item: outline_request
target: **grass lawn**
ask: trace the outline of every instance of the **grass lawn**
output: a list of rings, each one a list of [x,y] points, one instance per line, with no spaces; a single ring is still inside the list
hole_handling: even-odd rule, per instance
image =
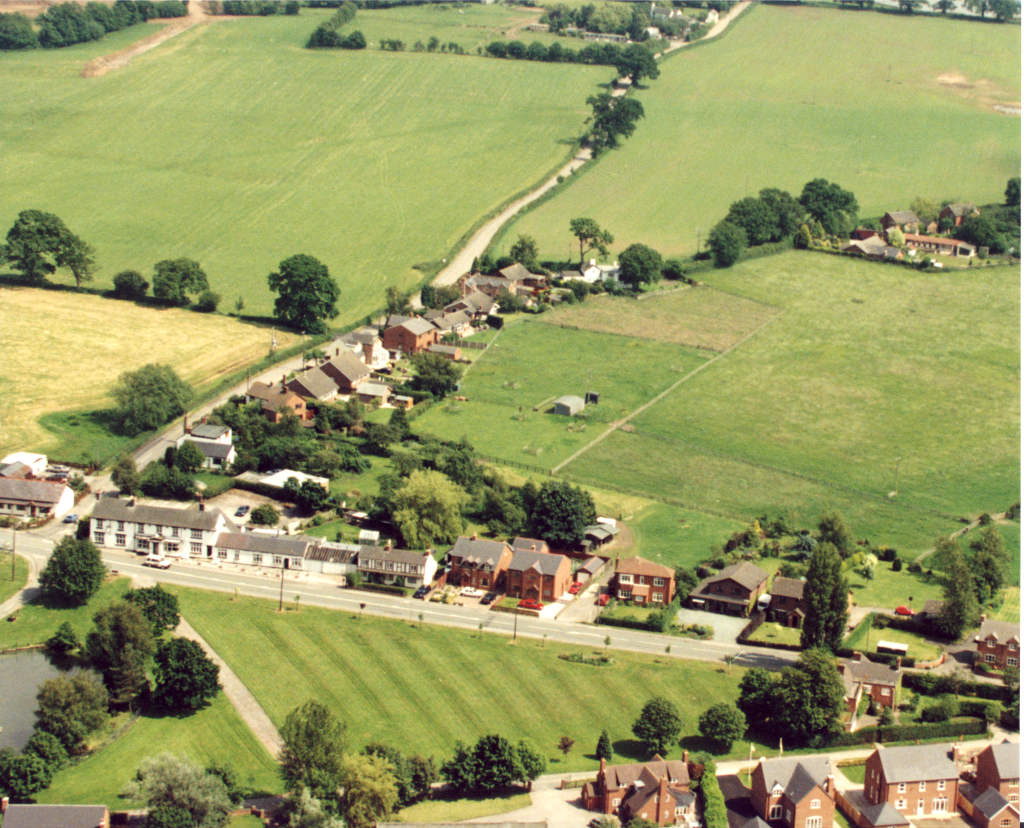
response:
[[[600,613],[600,617],[627,619],[645,621],[650,614],[655,610],[654,608],[633,606],[627,603],[616,603],[610,604]]]
[[[425,801],[400,810],[395,816],[398,821],[411,823],[454,822],[484,817],[504,813],[529,806],[531,802],[529,793],[521,793],[504,797],[490,798],[447,800],[442,799]]]
[[[98,610],[121,599],[130,587],[130,579],[120,577],[108,579],[85,605],[72,608],[51,608],[40,602],[35,602],[23,607],[18,611],[16,620],[12,622],[5,621],[0,627],[0,648],[6,648],[44,643],[63,622],[69,622],[80,642],[92,628],[92,618]]]
[[[40,803],[104,803],[112,810],[141,805],[121,798],[119,794],[131,779],[142,760],[161,752],[183,755],[203,765],[221,761],[234,767],[242,786],[275,794],[284,788],[277,772],[277,764],[249,730],[222,692],[209,706],[189,717],[139,718],[111,742],[79,762],[58,772],[49,788],[36,795]]]
[[[26,559],[21,556],[16,556],[15,568],[12,580],[11,567],[11,552],[0,553],[0,604],[5,601],[24,587],[28,576],[28,565]]]
[[[1020,619],[1020,606],[1021,600],[1019,587],[1009,587],[1003,590],[1003,601],[1000,607],[996,612],[993,617],[999,620],[1008,622],[1019,623]]]
[[[3,360],[0,364],[0,420],[6,424],[0,432],[0,457],[14,449],[43,451],[56,460],[79,461],[85,452],[98,457],[111,457],[126,440],[110,433],[94,411],[112,407],[109,391],[120,374],[149,363],[171,364],[182,378],[196,386],[207,385],[268,355],[272,333],[282,349],[300,340],[296,335],[211,314],[202,314],[180,309],[157,309],[91,295],[0,286],[0,331],[18,331],[18,337],[2,337]],[[0,75],[11,65],[5,60]]]
[[[229,828],[264,828],[265,822],[261,819],[251,814],[241,814],[230,817],[227,824]]]
[[[750,637],[749,641],[800,645],[801,629],[783,626],[775,622],[764,622]]]
[[[498,338],[465,375],[460,391],[469,402],[450,400],[433,407],[413,422],[416,432],[443,435],[452,440],[466,436],[482,454],[548,468],[601,433],[611,421],[624,416],[700,364],[705,358],[690,348],[648,340],[587,331],[569,331],[525,316],[509,321]],[[550,402],[564,394],[584,395],[588,390],[600,393],[600,404],[587,407],[581,416],[570,418],[549,414]],[[571,347],[571,359],[557,359],[553,356]]]
[[[907,655],[919,661],[932,660],[938,657],[943,648],[939,642],[928,639],[918,634],[907,631],[890,628],[865,628],[856,631],[844,640],[843,646],[865,652],[874,652],[880,640],[904,644],[908,646]]]
[[[882,607],[890,611],[901,604],[905,604],[916,611],[922,609],[926,600],[943,598],[943,588],[940,578],[936,576],[929,577],[924,573],[910,573],[905,566],[900,572],[892,571],[890,563],[879,562],[874,571],[874,577],[870,580],[853,571],[845,573],[856,604],[863,606]]]
[[[266,277],[286,256],[305,252],[324,261],[341,288],[339,325],[356,321],[382,306],[385,285],[411,288],[424,277],[413,265],[438,262],[481,217],[541,179],[568,155],[589,111],[585,100],[614,74],[609,68],[427,54],[303,49],[310,32],[331,10],[303,11],[302,15],[227,19],[194,28],[103,77],[84,79],[78,75],[87,60],[112,51],[148,32],[144,26],[84,46],[6,55],[0,68],[0,143],[4,148],[4,197],[0,225],[6,231],[19,211],[31,207],[52,211],[97,249],[97,284],[106,285],[121,269],[134,268],[150,278],[154,262],[183,255],[199,260],[228,308],[241,296],[247,312],[266,314],[273,308]],[[366,12],[354,24],[370,38],[435,34],[471,47],[539,14],[499,8],[429,9]],[[117,123],[117,141],[109,140],[110,125]]]
[[[520,233],[534,235],[544,257],[573,256],[569,218],[589,215],[614,234],[616,252],[637,241],[652,245],[666,256],[692,252],[733,202],[767,187],[780,187],[797,195],[808,180],[824,176],[856,194],[863,216],[877,216],[890,209],[906,209],[914,196],[981,202],[1001,201],[1007,178],[1020,174],[1020,120],[993,110],[993,103],[1018,104],[1020,81],[1020,33],[1015,27],[825,9],[757,6],[750,10],[719,43],[680,52],[661,63],[661,76],[637,94],[647,115],[629,140],[577,177],[571,186],[509,226],[494,248],[503,253]],[[771,66],[771,71],[751,73],[750,66]],[[672,163],[652,163],[652,159],[679,159]]]
[[[550,758],[558,758],[557,743],[561,735],[570,735],[577,743],[566,759],[554,766],[560,770],[584,770],[597,766],[591,754],[603,727],[611,733],[616,762],[636,759],[638,746],[631,737],[631,725],[646,699],[658,694],[676,701],[691,733],[699,714],[712,703],[734,700],[742,670],[702,663],[655,658],[614,651],[614,664],[603,668],[559,660],[558,653],[579,651],[579,647],[522,639],[513,647],[507,638],[426,625],[415,625],[305,606],[300,613],[276,614],[275,603],[245,598],[229,603],[228,596],[176,588],[185,616],[239,675],[279,727],[290,710],[310,697],[324,701],[348,726],[350,743],[360,747],[371,739],[401,746],[404,751],[446,758],[458,738],[468,743],[489,732],[530,740]]]
[[[963,274],[930,275],[858,261],[794,252],[748,262],[707,276],[718,289],[777,306],[783,312],[751,340],[688,381],[633,421],[635,433],[616,433],[565,468],[567,475],[580,482],[621,486],[689,508],[746,521],[759,513],[788,513],[799,525],[812,525],[823,509],[836,508],[846,517],[856,537],[891,545],[910,558],[956,527],[953,517],[1003,509],[1019,497],[1019,352],[1019,273],[1013,268],[986,268]],[[964,307],[987,308],[987,312],[964,313]]]
[[[856,764],[841,764],[839,767],[842,773],[854,784],[863,785],[865,780],[865,763],[858,763]]]

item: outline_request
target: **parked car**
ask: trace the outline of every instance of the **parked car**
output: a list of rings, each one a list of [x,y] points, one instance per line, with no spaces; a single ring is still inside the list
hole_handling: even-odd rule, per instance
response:
[[[895,613],[896,615],[908,617],[913,616],[913,611],[905,605],[901,605],[895,608]]]
[[[459,595],[465,597],[474,597],[474,598],[483,596],[484,592],[482,590],[470,587],[464,587],[460,590]]]
[[[235,512],[235,517],[243,517],[248,514],[251,508],[249,505],[242,505],[237,508]]]
[[[603,607],[607,605],[611,597],[609,593],[605,593],[600,595],[597,599],[596,604],[599,606]]]
[[[583,582],[576,581],[571,584],[568,590],[570,594],[575,595],[579,593],[583,586]]]
[[[543,609],[544,605],[540,602],[533,599],[523,599],[518,602],[518,608],[538,610]]]
[[[480,603],[483,605],[488,605],[492,603],[497,597],[497,593],[493,592],[489,592],[485,594]]]
[[[62,523],[68,524],[77,523],[79,519],[78,515],[73,513],[69,513],[64,517]]]
[[[171,565],[171,560],[159,555],[149,554],[143,562],[143,565],[161,569],[168,569]]]
[[[430,587],[426,585],[422,585],[414,591],[413,597],[417,599],[424,600],[430,591]]]

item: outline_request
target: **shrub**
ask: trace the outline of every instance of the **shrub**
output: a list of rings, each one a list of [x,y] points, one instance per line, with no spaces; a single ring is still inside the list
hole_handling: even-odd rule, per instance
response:
[[[216,310],[221,298],[220,294],[210,290],[206,290],[200,294],[195,303],[195,310],[202,312],[212,312]]]
[[[277,524],[280,516],[277,510],[270,503],[265,503],[255,508],[252,512],[250,518],[251,523],[260,525],[273,526]]]
[[[117,298],[136,300],[145,297],[150,285],[136,270],[124,270],[113,276],[114,294]]]
[[[947,695],[942,697],[938,702],[923,709],[921,713],[920,717],[923,722],[945,722],[954,716],[959,712],[959,706],[955,697],[951,695]]]
[[[728,817],[723,794],[718,783],[713,762],[707,761],[700,779],[698,791],[704,814],[704,823],[707,828],[728,828]]]

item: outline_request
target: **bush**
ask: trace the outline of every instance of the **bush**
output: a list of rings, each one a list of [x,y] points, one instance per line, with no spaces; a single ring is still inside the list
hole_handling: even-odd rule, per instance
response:
[[[920,717],[923,722],[945,722],[958,714],[959,710],[959,706],[955,697],[950,694],[941,698],[938,702],[923,709],[921,713]]]
[[[195,303],[195,310],[202,312],[214,312],[221,300],[221,296],[217,293],[211,290],[207,290],[200,294]]]
[[[902,559],[898,558],[892,561],[892,571],[897,572],[901,571],[903,567]]]
[[[704,815],[704,823],[707,828],[728,828],[728,817],[723,795],[716,777],[714,763],[709,761],[704,764],[704,769],[699,782],[698,791]]]
[[[113,278],[114,289],[113,293],[118,298],[133,300],[144,298],[149,288],[149,283],[135,270],[126,270],[116,274]]]
[[[277,510],[270,504],[261,504],[252,511],[250,518],[250,522],[258,525],[273,526],[277,524],[280,516]]]
[[[936,723],[883,726],[864,728],[852,733],[844,732],[835,735],[830,742],[832,746],[867,744],[879,742],[911,741],[921,739],[933,739],[982,734],[987,731],[987,724],[982,719],[972,719],[967,721],[942,722]]]

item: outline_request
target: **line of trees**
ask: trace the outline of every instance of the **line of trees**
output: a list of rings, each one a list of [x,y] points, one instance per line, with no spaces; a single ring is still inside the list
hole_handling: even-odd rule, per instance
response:
[[[36,48],[58,48],[99,39],[106,34],[155,18],[181,17],[187,15],[187,7],[179,0],[161,0],[154,2],[147,0],[118,0],[112,5],[100,2],[88,2],[84,6],[74,2],[66,2],[51,6],[37,17],[34,26],[31,20],[21,13],[0,14],[0,50],[16,50]]]
[[[290,15],[298,15],[300,7],[298,0],[289,0],[283,3],[272,0],[224,0],[220,2],[214,0],[210,5],[210,12],[214,14],[220,14],[232,16],[270,16],[279,14]]]
[[[645,77],[657,78],[658,70],[653,54],[647,46],[634,43],[624,47],[613,43],[591,43],[578,50],[568,48],[557,42],[548,45],[535,41],[528,45],[518,40],[508,41],[493,41],[483,48],[483,53],[492,57],[559,63],[570,63],[624,67],[619,74],[623,76],[632,76],[635,67],[644,66],[646,71]]]
[[[306,44],[306,48],[365,48],[365,39],[363,39],[363,46],[345,45],[352,35],[344,39],[337,31],[355,18],[357,9],[356,4],[350,0],[346,0],[328,20],[321,23],[315,28]]]

